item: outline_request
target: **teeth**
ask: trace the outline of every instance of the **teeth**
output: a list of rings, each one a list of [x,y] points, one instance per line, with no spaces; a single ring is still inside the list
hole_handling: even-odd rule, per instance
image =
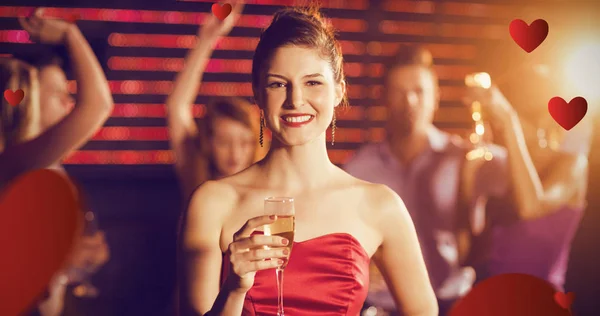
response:
[[[305,115],[307,116],[303,116],[291,117],[292,116],[284,117],[284,119],[288,122],[299,123],[308,121],[311,117],[310,115]]]

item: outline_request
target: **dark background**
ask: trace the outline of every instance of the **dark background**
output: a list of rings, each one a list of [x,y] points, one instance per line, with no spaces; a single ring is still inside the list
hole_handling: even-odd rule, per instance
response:
[[[170,68],[169,62],[180,63],[191,45],[176,42],[193,37],[204,14],[209,12],[213,1],[188,2],[169,0],[148,0],[6,1],[0,7],[0,55],[21,54],[36,48],[23,37],[15,17],[24,15],[38,5],[58,8],[51,13],[61,18],[80,13],[78,24],[93,46],[106,71],[116,103],[115,113],[93,140],[67,160],[67,170],[83,187],[111,248],[111,259],[92,280],[101,289],[101,297],[94,302],[68,297],[66,315],[77,311],[84,315],[168,315],[174,286],[176,226],[183,207],[174,175],[166,136],[163,103],[169,89],[163,85],[172,80],[178,68]],[[324,12],[339,30],[344,47],[352,110],[340,117],[335,146],[329,150],[334,163],[343,163],[361,143],[381,140],[385,110],[376,103],[382,58],[393,53],[399,43],[421,42],[433,51],[442,86],[441,108],[436,117],[436,125],[449,132],[465,135],[470,131],[470,114],[460,103],[464,74],[481,69],[493,71],[493,75],[528,57],[510,40],[507,27],[512,19],[521,18],[528,22],[541,17],[549,22],[552,35],[535,52],[539,58],[560,59],[562,51],[579,34],[598,37],[599,1],[423,1],[401,0],[377,1],[355,0],[323,1]],[[208,70],[195,107],[197,116],[202,117],[204,104],[211,95],[238,95],[249,97],[247,89],[236,85],[250,82],[249,65],[253,51],[247,44],[248,39],[255,40],[279,6],[260,4],[268,2],[289,5],[307,1],[258,1],[248,1],[242,20],[230,35],[233,39],[212,56],[240,66],[228,68],[218,63]],[[600,305],[596,295],[599,291],[600,273],[596,271],[600,265],[598,236],[600,199],[597,188],[600,184],[600,135],[597,131],[591,158],[590,204],[574,243],[566,290],[576,292],[574,312],[578,315],[597,315]],[[113,34],[132,35],[125,42],[141,38],[152,39],[140,44],[123,45],[109,40]],[[180,21],[173,17],[176,12],[185,13]]]

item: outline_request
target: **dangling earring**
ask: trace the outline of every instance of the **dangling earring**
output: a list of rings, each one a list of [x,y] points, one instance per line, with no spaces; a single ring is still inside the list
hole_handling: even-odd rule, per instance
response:
[[[335,111],[333,112],[332,127],[332,141],[331,145],[333,146],[335,141],[335,137],[336,123],[336,118]]]
[[[260,114],[260,125],[259,140],[260,146],[263,147],[263,127],[265,123],[264,122],[264,113],[261,109]]]

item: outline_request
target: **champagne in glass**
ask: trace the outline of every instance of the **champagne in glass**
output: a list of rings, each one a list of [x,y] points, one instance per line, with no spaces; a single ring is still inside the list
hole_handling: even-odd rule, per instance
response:
[[[292,248],[295,231],[295,215],[294,202],[293,198],[285,197],[270,197],[265,199],[264,211],[266,215],[276,215],[277,219],[272,223],[264,226],[264,234],[268,236],[279,236],[285,238],[289,241],[288,246],[289,253],[287,258],[284,258],[284,263],[276,269],[277,284],[278,292],[278,307],[277,316],[284,316],[283,301],[283,272],[288,263]]]
[[[483,119],[481,104],[478,100],[471,103],[471,116],[474,123],[474,131],[469,138],[476,148],[467,154],[467,159],[471,160],[482,157],[486,160],[491,160],[493,156],[491,152],[487,150],[486,146],[484,144],[483,140],[485,132],[485,127]],[[477,73],[472,73],[465,76],[465,83],[467,87],[476,87],[484,89],[489,89],[491,86],[491,78],[489,74],[484,72]]]

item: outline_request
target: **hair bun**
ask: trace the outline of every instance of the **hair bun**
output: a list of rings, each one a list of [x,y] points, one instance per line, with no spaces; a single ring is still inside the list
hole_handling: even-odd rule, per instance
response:
[[[329,36],[334,36],[335,32],[328,20],[321,14],[319,4],[313,4],[306,7],[292,7],[283,9],[275,13],[271,26],[283,23],[295,26],[300,26],[308,24],[311,24],[311,26],[323,29]]]

